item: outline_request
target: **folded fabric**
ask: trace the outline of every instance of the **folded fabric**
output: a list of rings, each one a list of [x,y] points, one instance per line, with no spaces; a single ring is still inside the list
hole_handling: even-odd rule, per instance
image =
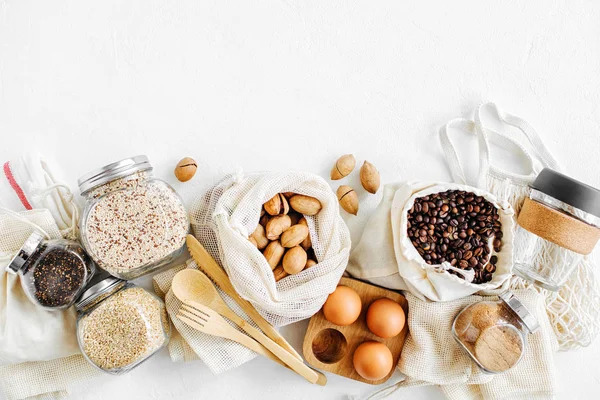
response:
[[[170,317],[177,332],[173,334],[168,346],[170,356],[173,362],[186,362],[201,359],[215,375],[237,367],[254,358],[257,354],[243,346],[229,340],[205,334],[194,329],[179,320],[176,316],[181,304],[171,290],[171,283],[176,273],[186,268],[198,269],[196,263],[190,259],[185,264],[178,267],[172,268],[153,277],[153,283],[156,294],[164,300]],[[226,294],[217,288],[226,303],[240,316],[256,327],[239,306]]]
[[[397,368],[408,377],[397,385],[401,387],[419,385],[438,385],[449,399],[550,399],[554,397],[555,389],[555,373],[553,359],[553,353],[557,351],[558,345],[545,310],[545,298],[534,290],[515,290],[514,293],[538,320],[541,328],[534,334],[528,335],[528,345],[521,361],[509,371],[494,375],[484,373],[478,368],[465,351],[454,339],[451,331],[454,318],[467,305],[484,300],[497,300],[496,297],[471,296],[450,302],[425,302],[406,292],[409,305],[408,321],[410,334],[407,339]]]

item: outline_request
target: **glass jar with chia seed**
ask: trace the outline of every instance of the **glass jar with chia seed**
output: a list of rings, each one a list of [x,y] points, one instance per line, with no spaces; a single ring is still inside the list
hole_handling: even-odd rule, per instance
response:
[[[531,186],[530,196],[526,198],[518,218],[518,225],[515,234],[515,259],[514,270],[517,275],[549,290],[556,291],[565,283],[584,255],[591,253],[600,238],[600,190],[594,188],[546,167],[539,174]]]
[[[91,364],[108,373],[116,375],[126,373],[151,357],[168,343],[171,333],[171,328],[164,302],[153,294],[129,282],[110,276],[105,276],[86,290],[76,304],[78,314],[77,323],[77,335],[79,347],[84,356]]]
[[[26,294],[35,304],[48,309],[64,309],[70,307],[81,293],[95,272],[94,264],[80,245],[76,242],[64,239],[44,240],[44,236],[35,230],[29,237],[7,267],[8,272],[20,275],[21,283]]]
[[[464,349],[481,370],[490,374],[497,374],[507,371],[515,366],[522,358],[527,348],[527,336],[537,331],[539,324],[537,320],[522,303],[519,299],[510,292],[505,292],[499,296],[499,301],[482,301],[466,306],[456,317],[452,326],[452,333],[455,339]]]
[[[165,182],[153,177],[152,168],[146,156],[137,156],[113,163],[82,176],[78,182],[80,190],[86,201],[80,224],[82,242],[87,252],[100,267],[116,277],[128,280],[153,272],[171,262],[182,253],[186,235],[189,229],[189,219],[181,199],[171,186]]]

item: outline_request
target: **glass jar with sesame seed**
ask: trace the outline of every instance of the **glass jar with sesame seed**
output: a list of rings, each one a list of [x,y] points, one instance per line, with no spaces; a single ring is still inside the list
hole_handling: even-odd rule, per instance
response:
[[[87,361],[105,372],[116,375],[126,373],[151,357],[168,343],[172,331],[164,303],[161,299],[147,291],[128,282],[110,276],[106,276],[86,290],[76,304],[78,313],[77,326],[77,336],[80,349]]]
[[[80,222],[81,238],[85,249],[98,266],[118,278],[130,280],[155,271],[171,262],[182,253],[186,235],[189,229],[189,220],[181,198],[169,184],[152,176],[152,168],[146,156],[137,156],[113,163],[91,172],[81,177],[78,182],[81,193],[87,201]]]

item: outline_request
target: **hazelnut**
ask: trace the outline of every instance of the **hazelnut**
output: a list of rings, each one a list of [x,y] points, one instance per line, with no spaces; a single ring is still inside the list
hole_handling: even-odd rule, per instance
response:
[[[337,192],[337,196],[340,204],[342,208],[350,214],[357,215],[359,207],[358,197],[354,189],[347,185],[343,185],[338,188]]]
[[[279,238],[281,234],[291,227],[291,220],[288,215],[282,214],[284,215],[278,215],[273,217],[268,220],[266,227],[266,237],[270,240],[275,240]]]
[[[289,202],[291,207],[296,211],[302,214],[311,216],[315,215],[322,209],[322,205],[320,201],[313,197],[302,195],[297,194],[290,198]]]
[[[282,264],[285,271],[289,274],[296,274],[302,271],[306,265],[307,259],[307,255],[306,251],[299,246],[297,246],[288,250],[284,255]]]
[[[279,264],[285,252],[285,248],[276,240],[269,243],[269,244],[264,250],[263,254],[268,263],[273,270]]]
[[[356,160],[352,154],[347,154],[340,157],[336,162],[331,171],[330,175],[332,180],[338,180],[343,178],[350,174],[354,169],[356,164]]]
[[[370,193],[375,194],[378,190],[380,186],[380,175],[375,166],[367,161],[366,160],[360,170],[360,178],[362,186]]]
[[[194,159],[189,157],[185,157],[178,163],[174,171],[175,176],[180,182],[184,182],[188,181],[193,178],[197,170],[197,165]]]
[[[304,241],[309,235],[309,231],[307,226],[301,224],[297,224],[292,226],[284,232],[281,236],[281,243],[283,247],[290,248],[294,247],[298,245]]]
[[[288,200],[281,194],[279,193],[274,196],[268,201],[264,204],[264,208],[267,213],[272,216],[283,214],[288,214],[289,210]]]

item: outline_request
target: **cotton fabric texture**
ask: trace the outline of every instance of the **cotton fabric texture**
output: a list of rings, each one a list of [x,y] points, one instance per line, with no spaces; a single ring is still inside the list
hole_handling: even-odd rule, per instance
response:
[[[37,210],[25,211],[15,214],[5,210],[0,210],[0,376],[0,386],[8,400],[32,398],[55,399],[67,397],[67,386],[84,379],[90,378],[99,373],[85,361],[79,351],[75,334],[76,316],[73,309],[62,312],[46,311],[31,302],[23,290],[18,275],[9,274],[4,269],[36,226],[47,233],[49,238],[61,238],[60,231],[51,213],[47,210]]]
[[[334,291],[347,265],[351,244],[350,234],[340,214],[337,198],[323,178],[305,172],[265,172],[245,175],[241,173],[227,176],[191,207],[190,214],[191,223],[194,234],[207,250],[226,271],[234,287],[240,296],[250,302],[265,319],[275,326],[282,326],[311,317],[321,308],[329,294]],[[315,216],[306,216],[314,252],[319,262],[311,268],[276,282],[271,268],[261,253],[248,241],[248,237],[258,226],[262,205],[277,193],[292,192],[317,198],[322,204],[322,210]]]

